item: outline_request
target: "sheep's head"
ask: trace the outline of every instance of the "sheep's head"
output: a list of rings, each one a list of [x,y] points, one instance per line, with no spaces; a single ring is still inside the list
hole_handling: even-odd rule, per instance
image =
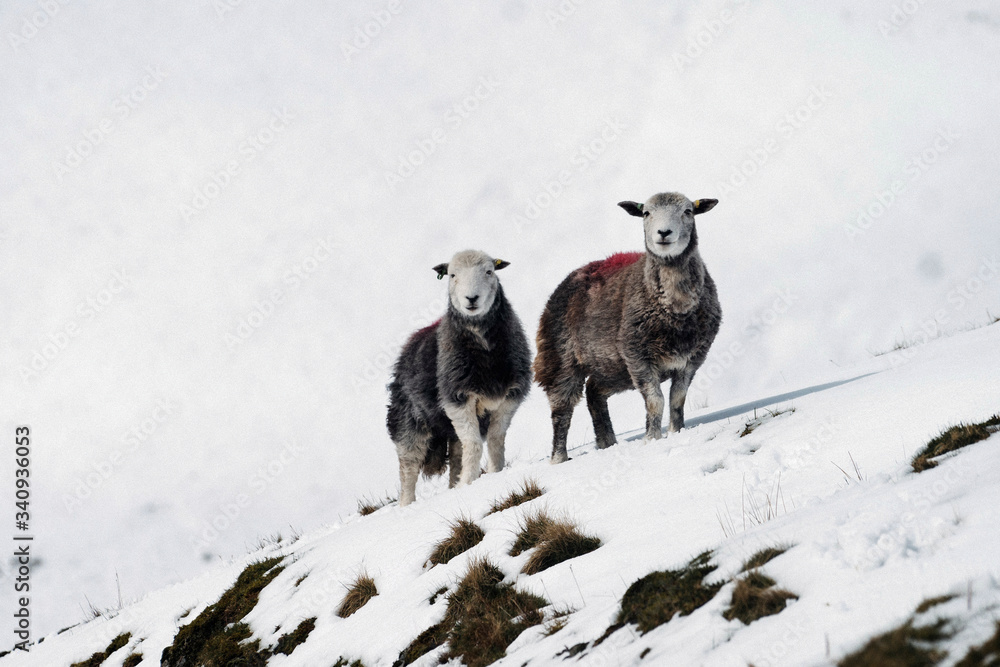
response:
[[[447,276],[449,280],[449,295],[452,306],[458,313],[471,318],[480,317],[489,311],[494,302],[499,284],[495,272],[508,266],[509,262],[492,258],[480,251],[467,250],[457,253],[450,262],[433,267],[439,279]]]
[[[652,197],[644,204],[624,200],[618,204],[630,214],[644,219],[646,249],[656,256],[669,259],[678,256],[686,250],[691,240],[695,226],[694,216],[711,210],[719,201],[714,199],[700,199],[693,202],[680,193],[660,193]]]

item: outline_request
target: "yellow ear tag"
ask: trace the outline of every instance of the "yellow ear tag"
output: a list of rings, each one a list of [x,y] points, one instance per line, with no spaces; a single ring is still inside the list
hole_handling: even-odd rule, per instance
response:
[[[500,259],[496,259],[495,262],[495,266],[498,266],[504,261]]]
[[[700,204],[700,200],[695,200],[693,203],[695,208],[698,208]]]

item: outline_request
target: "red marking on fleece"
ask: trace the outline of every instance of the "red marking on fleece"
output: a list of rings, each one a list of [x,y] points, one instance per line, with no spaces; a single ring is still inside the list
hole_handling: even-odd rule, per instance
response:
[[[608,278],[638,261],[643,257],[644,253],[638,252],[624,252],[613,254],[606,259],[593,262],[586,266],[585,271],[588,276],[595,277],[603,280]]]
[[[410,340],[421,338],[427,335],[436,330],[442,320],[440,318],[428,326],[427,326],[415,332],[410,336]]]

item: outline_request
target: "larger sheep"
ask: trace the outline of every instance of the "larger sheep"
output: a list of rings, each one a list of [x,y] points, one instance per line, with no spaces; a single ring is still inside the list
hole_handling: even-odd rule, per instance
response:
[[[496,472],[504,467],[505,435],[514,414],[531,387],[531,353],[524,330],[505,295],[495,273],[510,264],[481,252],[469,250],[457,253],[450,262],[433,267],[439,278],[449,277],[449,307],[443,319],[413,334],[404,346],[394,369],[387,418],[388,433],[396,446],[400,467],[400,507],[414,502],[417,477],[422,469],[425,475],[439,474],[450,464],[450,486],[469,484],[479,477],[484,435],[488,452],[487,472]]]
[[[695,372],[702,365],[721,325],[721,311],[715,285],[699,255],[695,216],[710,210],[718,203],[713,198],[693,201],[678,193],[660,193],[643,204],[627,201],[618,204],[630,214],[644,219],[646,253],[623,253],[588,264],[570,273],[549,298],[541,318],[537,338],[537,355],[534,365],[535,378],[548,394],[553,426],[553,464],[567,460],[566,441],[572,413],[586,386],[587,404],[593,421],[597,448],[606,448],[616,443],[607,403],[608,396],[630,389],[638,389],[646,401],[646,440],[661,438],[664,399],[660,384],[670,378],[670,432],[683,428],[686,395]]]

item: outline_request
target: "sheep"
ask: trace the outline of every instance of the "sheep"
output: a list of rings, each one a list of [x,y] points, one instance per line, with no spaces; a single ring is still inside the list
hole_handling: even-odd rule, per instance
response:
[[[634,388],[641,392],[647,409],[645,441],[661,438],[664,400],[660,384],[670,377],[670,432],[679,431],[684,425],[684,403],[693,376],[704,361],[720,327],[722,315],[715,285],[700,257],[694,217],[714,208],[716,199],[700,199],[692,202],[680,193],[660,193],[642,204],[626,200],[618,204],[630,214],[644,218],[645,253],[620,253],[574,270],[552,293],[541,316],[537,337],[537,353],[533,368],[536,380],[548,395],[553,426],[552,464],[567,461],[566,442],[572,413],[586,385],[587,405],[593,421],[597,449],[603,449],[617,443],[607,405],[608,396]]]
[[[442,473],[446,464],[450,465],[450,487],[466,485],[479,478],[484,436],[487,442],[488,473],[503,469],[505,436],[512,418],[531,388],[531,351],[523,328],[494,272],[506,268],[510,262],[492,258],[482,252],[470,250],[457,253],[450,262],[433,267],[439,278],[449,277],[449,305],[446,313],[439,321],[414,333],[402,348],[389,389],[387,428],[398,453],[401,487],[399,505],[404,507],[415,500],[416,481],[421,468],[426,476]]]

